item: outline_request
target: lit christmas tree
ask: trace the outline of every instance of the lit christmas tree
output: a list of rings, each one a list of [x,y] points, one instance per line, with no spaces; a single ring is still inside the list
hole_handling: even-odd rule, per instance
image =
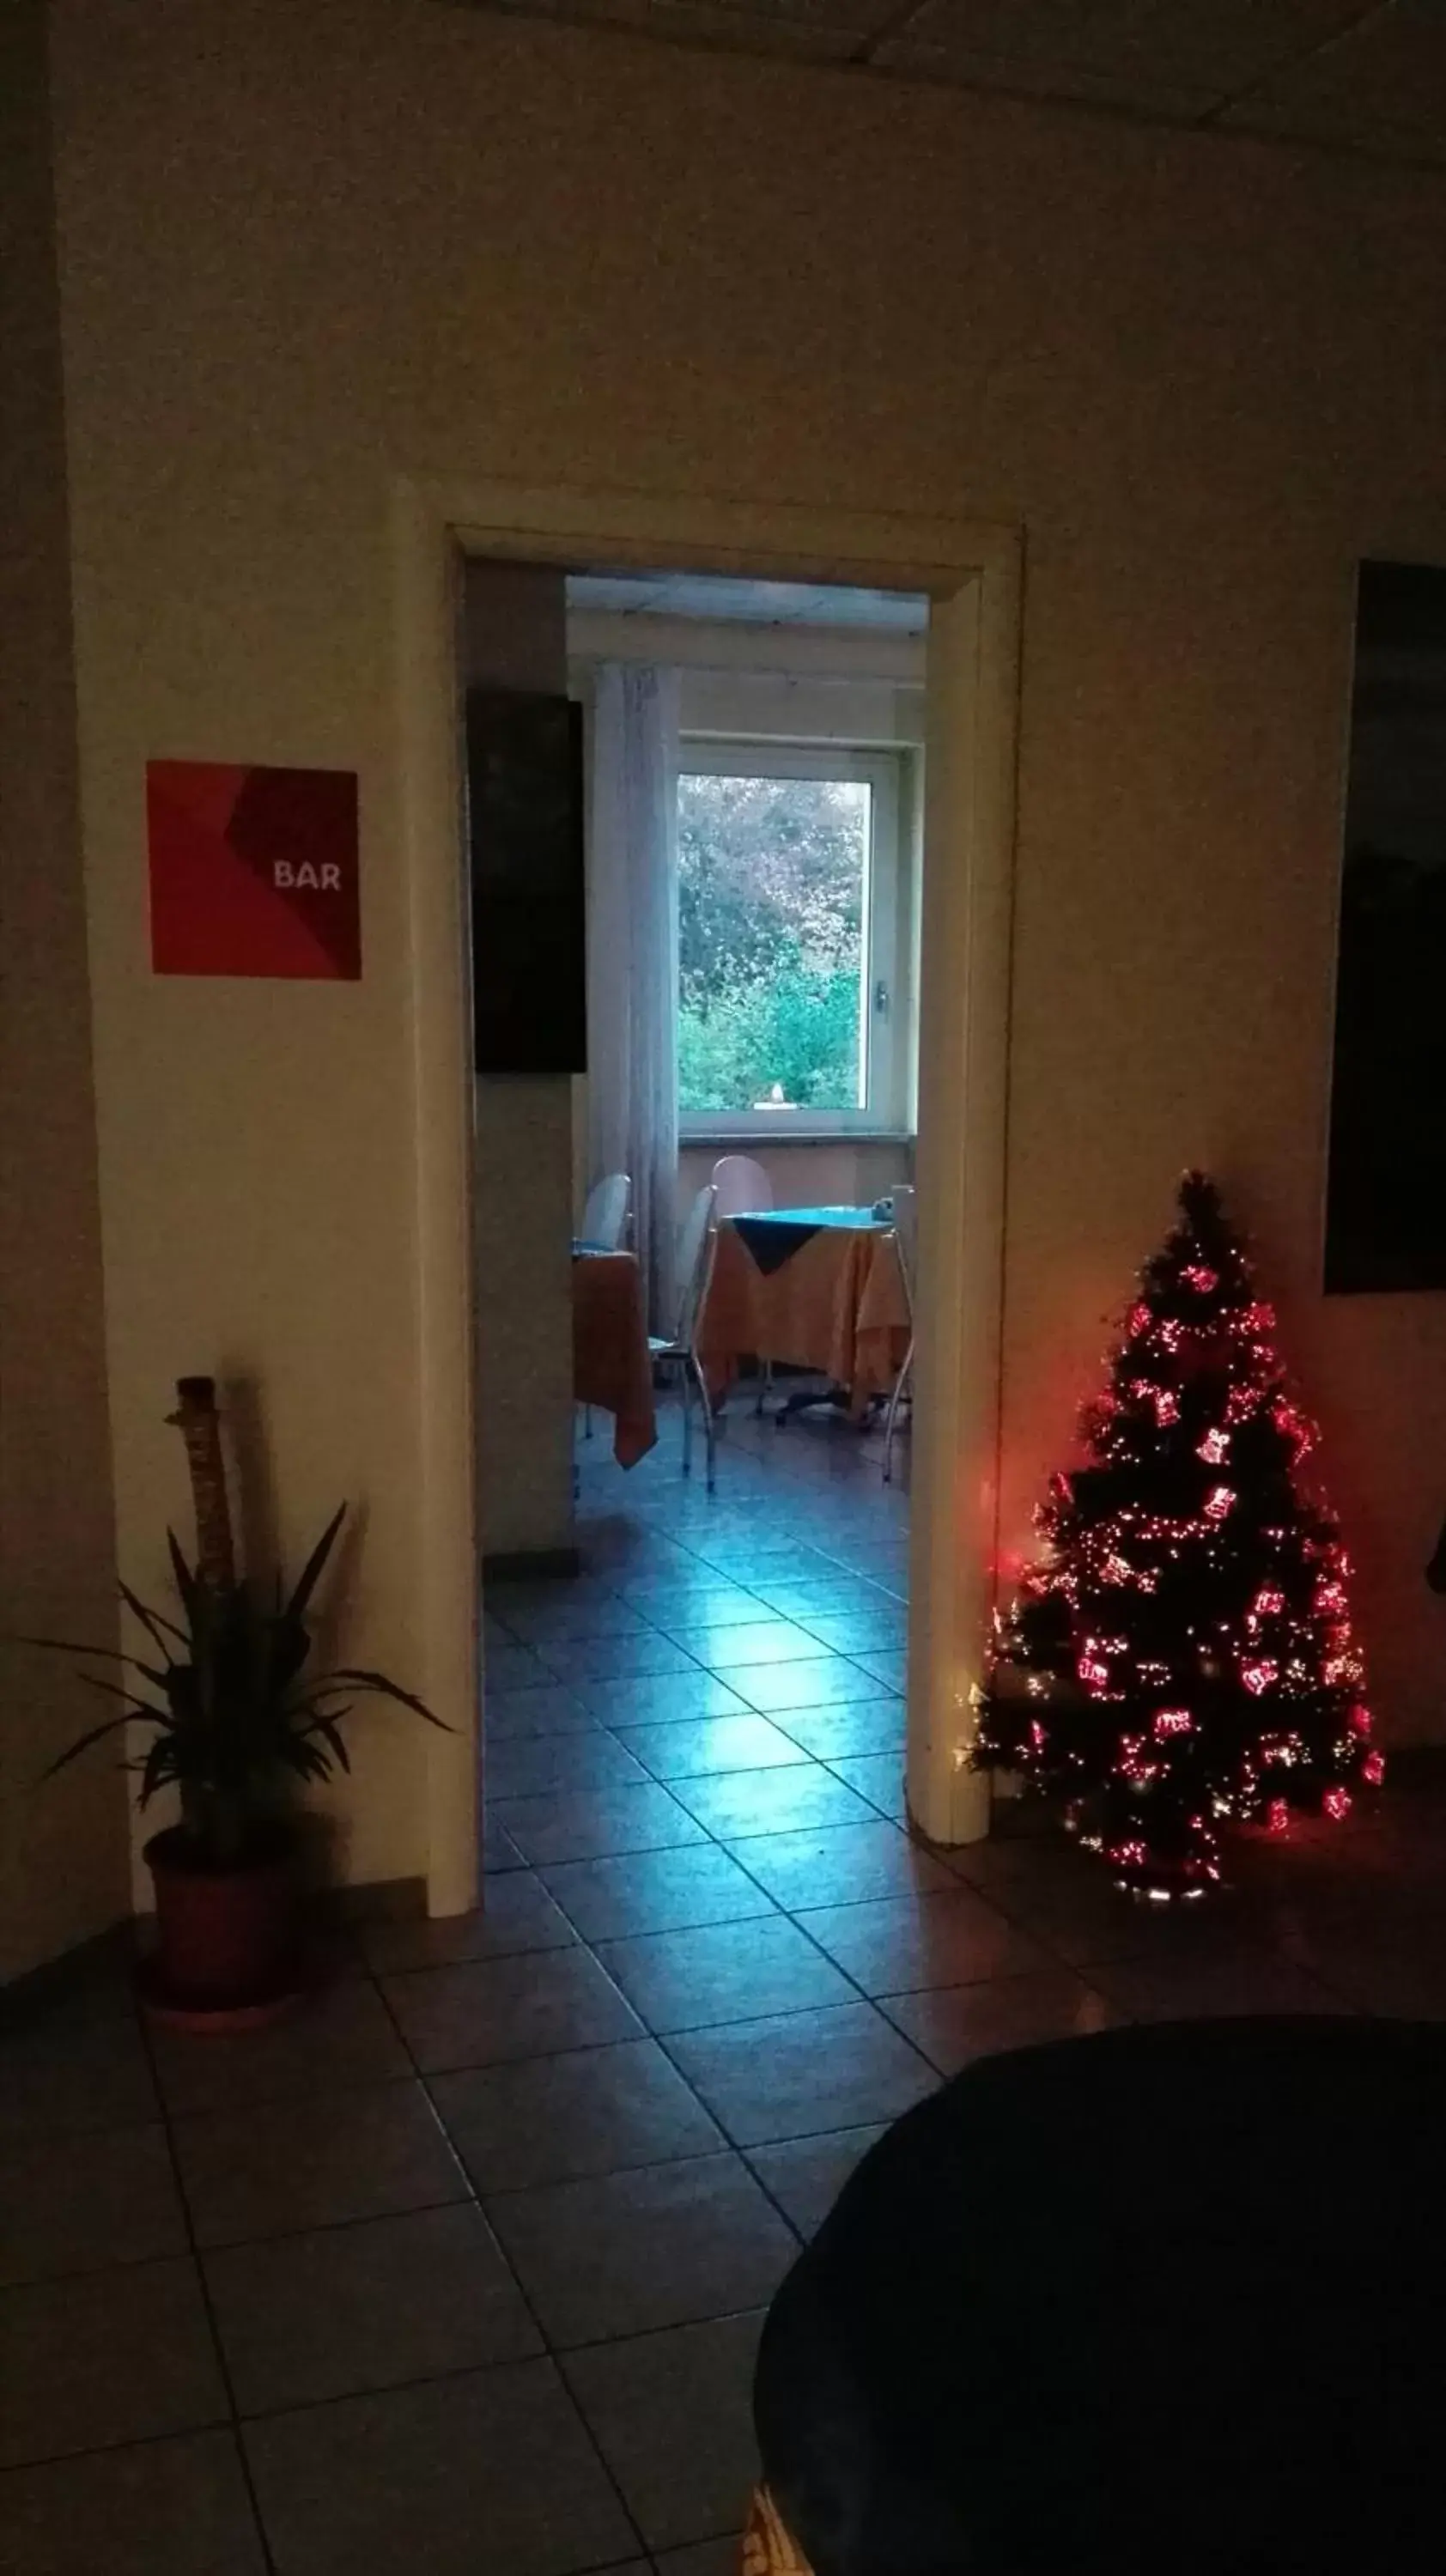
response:
[[[1106,1389],[1081,1418],[1090,1463],[1054,1478],[1036,1521],[1048,1551],[1027,1573],[998,1634],[980,1705],[976,1762],[1021,1773],[1027,1784],[1064,1799],[1068,1821],[1123,1885],[1159,1897],[1201,1895],[1218,1876],[1221,1823],[1256,1819],[1284,1831],[1293,1807],[1346,1815],[1354,1786],[1383,1778],[1349,1620],[1347,1559],[1336,1522],[1301,1474],[1318,1435],[1289,1392],[1274,1344],[1274,1311],[1256,1297],[1250,1269],[1210,1180],[1191,1172],[1180,1186],[1181,1221],[1143,1272]]]

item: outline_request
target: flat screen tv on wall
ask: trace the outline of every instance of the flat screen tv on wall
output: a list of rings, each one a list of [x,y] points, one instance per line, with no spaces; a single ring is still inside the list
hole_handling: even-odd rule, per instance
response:
[[[1333,1070],[1325,1283],[1328,1294],[1446,1289],[1446,569],[1368,560],[1359,573]]]
[[[586,1070],[585,941],[582,709],[564,696],[474,687],[467,692],[465,718],[475,1068],[485,1075],[572,1074]]]

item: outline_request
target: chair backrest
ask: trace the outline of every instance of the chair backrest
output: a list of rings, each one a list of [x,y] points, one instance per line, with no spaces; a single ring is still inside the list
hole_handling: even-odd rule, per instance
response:
[[[768,1174],[756,1159],[742,1154],[729,1154],[720,1158],[714,1165],[711,1178],[716,1197],[716,1214],[719,1219],[745,1213],[771,1210],[774,1205],[774,1192]]]
[[[631,1188],[630,1177],[625,1173],[620,1172],[607,1175],[595,1182],[588,1194],[583,1219],[582,1240],[610,1251],[622,1247]]]
[[[715,1236],[716,1189],[711,1182],[698,1191],[681,1232],[678,1255],[679,1304],[677,1342],[682,1347],[690,1349],[711,1263]]]
[[[917,1207],[916,1192],[913,1186],[898,1185],[891,1192],[898,1257],[907,1299],[912,1313],[914,1300],[917,1258]]]

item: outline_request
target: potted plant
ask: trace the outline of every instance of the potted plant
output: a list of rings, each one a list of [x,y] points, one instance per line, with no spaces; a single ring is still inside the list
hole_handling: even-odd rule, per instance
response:
[[[358,1697],[380,1695],[441,1726],[424,1702],[377,1671],[346,1666],[308,1676],[308,1611],[346,1515],[344,1503],[331,1518],[288,1595],[277,1580],[270,1600],[236,1574],[213,1380],[179,1380],[176,1422],[185,1436],[197,1522],[195,1563],[166,1532],[182,1610],[180,1622],[151,1607],[122,1582],[121,1599],[150,1642],[140,1655],[37,1638],[28,1643],[119,1663],[126,1673],[119,1682],[86,1672],[89,1685],[121,1701],[120,1711],[78,1737],[48,1768],[47,1778],[110,1734],[139,1723],[155,1730],[144,1753],[124,1766],[139,1771],[141,1809],[166,1787],[179,1793],[180,1817],[144,1846],[156,1894],[157,1948],[141,1979],[148,2002],[165,2013],[214,2025],[265,2016],[295,1990],[298,1941],[295,1840],[283,1799],[290,1781],[317,1782],[350,1765],[341,1725]]]

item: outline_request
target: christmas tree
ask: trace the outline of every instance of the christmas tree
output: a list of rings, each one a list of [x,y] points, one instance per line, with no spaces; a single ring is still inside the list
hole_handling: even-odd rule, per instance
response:
[[[1123,1885],[1162,1897],[1200,1895],[1219,1877],[1219,1826],[1233,1818],[1284,1831],[1293,1807],[1345,1816],[1355,1784],[1383,1777],[1349,1619],[1347,1558],[1335,1520],[1302,1473],[1317,1433],[1290,1393],[1274,1344],[1275,1313],[1256,1294],[1249,1265],[1208,1178],[1191,1172],[1180,1185],[1180,1222],[1143,1272],[1105,1392],[1085,1409],[1081,1426],[1089,1463],[1053,1478],[1036,1523],[1047,1545],[997,1629],[988,1679],[979,1696],[978,1764],[1020,1772],[1028,1785],[1064,1798],[1067,1819]]]

